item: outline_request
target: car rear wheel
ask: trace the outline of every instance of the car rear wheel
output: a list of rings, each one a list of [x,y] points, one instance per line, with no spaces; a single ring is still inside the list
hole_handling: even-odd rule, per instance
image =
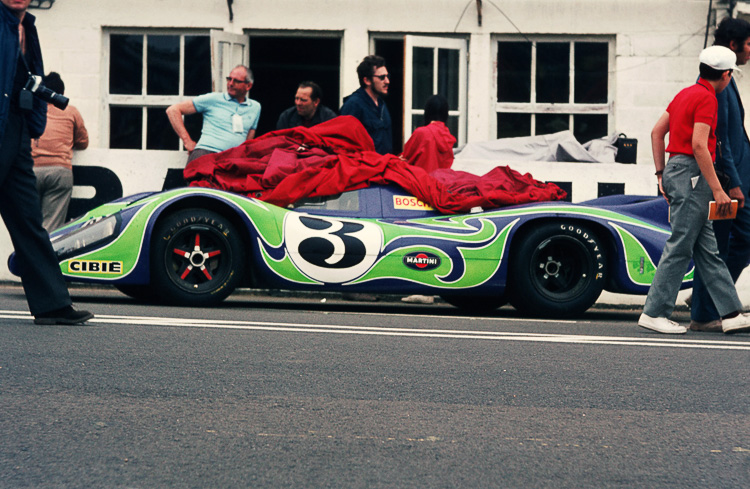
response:
[[[245,257],[241,238],[229,220],[217,213],[201,209],[186,209],[168,216],[158,224],[153,236],[152,247],[152,281],[153,289],[163,301],[171,304],[190,306],[208,306],[218,304],[232,293],[241,279]]]
[[[593,305],[603,290],[606,273],[606,259],[600,238],[587,226],[571,221],[567,222],[549,222],[539,225],[513,245],[514,252],[509,267],[509,298],[512,305],[524,314],[554,318],[578,316]]]

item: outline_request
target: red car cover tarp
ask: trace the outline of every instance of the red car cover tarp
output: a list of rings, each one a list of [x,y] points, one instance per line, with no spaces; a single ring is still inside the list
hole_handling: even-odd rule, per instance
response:
[[[184,171],[184,178],[193,186],[216,188],[242,194],[284,207],[305,197],[328,196],[377,184],[395,184],[443,213],[465,213],[476,207],[487,209],[516,204],[565,199],[566,193],[555,184],[539,182],[529,174],[522,175],[506,166],[496,168],[482,176],[442,168],[428,174],[422,167],[410,165],[396,155],[381,155],[375,152],[373,142],[360,122],[352,116],[341,116],[310,128],[301,127],[270,132],[226,151],[201,157],[188,164]]]

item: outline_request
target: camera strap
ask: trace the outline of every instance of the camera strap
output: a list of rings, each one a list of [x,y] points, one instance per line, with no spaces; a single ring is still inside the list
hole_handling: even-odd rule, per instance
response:
[[[21,47],[19,43],[18,54],[19,58],[21,59],[25,68],[29,75],[30,77],[32,74],[30,68],[27,62],[26,58],[21,49]]]
[[[33,110],[33,95],[24,85],[19,92],[18,106],[21,110],[28,111]],[[18,55],[22,61],[25,68],[28,74],[28,78],[31,79],[32,75],[28,64],[21,50],[20,44],[19,43]]]

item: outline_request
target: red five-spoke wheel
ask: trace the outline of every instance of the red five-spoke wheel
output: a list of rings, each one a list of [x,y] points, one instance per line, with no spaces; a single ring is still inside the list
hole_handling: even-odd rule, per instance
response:
[[[215,212],[199,209],[186,209],[168,216],[160,222],[153,236],[152,271],[152,281],[156,293],[168,303],[183,305],[201,306],[217,304],[226,298],[235,288],[241,278],[244,256],[241,240],[236,230],[229,220]]]

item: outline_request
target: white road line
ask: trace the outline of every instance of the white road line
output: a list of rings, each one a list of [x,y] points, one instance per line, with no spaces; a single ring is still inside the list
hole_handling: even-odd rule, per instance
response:
[[[510,322],[525,322],[544,323],[567,324],[574,324],[583,322],[590,323],[590,321],[585,321],[557,319],[527,318],[481,317],[467,316],[445,315],[432,315],[408,313],[394,313],[390,312],[387,316],[402,317],[417,317],[447,319],[457,319],[477,321]],[[384,313],[376,312],[362,312],[336,311],[335,314],[346,315],[355,315],[360,316],[373,315],[380,316]]]
[[[89,323],[170,327],[246,330],[311,333],[347,334],[460,339],[519,341],[555,343],[639,346],[731,350],[750,350],[750,341],[723,341],[665,337],[644,338],[640,337],[621,337],[585,335],[502,332],[443,329],[395,328],[342,325],[223,320],[212,320],[154,317],[140,317],[113,315],[98,315]],[[28,313],[17,311],[0,311],[0,319],[32,319]]]

